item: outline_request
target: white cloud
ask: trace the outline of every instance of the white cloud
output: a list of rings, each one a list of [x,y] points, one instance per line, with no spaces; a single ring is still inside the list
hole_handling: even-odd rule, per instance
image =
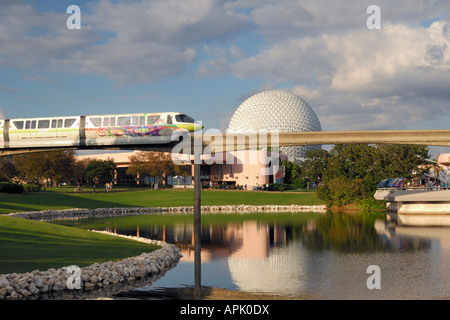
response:
[[[407,128],[421,120],[430,120],[449,115],[450,59],[450,2],[444,0],[376,1],[381,8],[382,30],[370,30],[366,28],[367,8],[374,1],[328,0],[276,0],[158,0],[124,1],[101,0],[90,4],[89,10],[82,10],[82,30],[69,30],[65,27],[68,16],[65,12],[42,12],[22,2],[4,1],[0,15],[0,44],[0,61],[0,67],[27,70],[23,78],[34,81],[46,79],[38,76],[42,72],[65,72],[94,74],[110,79],[119,84],[143,83],[180,75],[207,77],[231,74],[242,79],[261,79],[264,83],[260,88],[290,87],[293,92],[303,96],[318,113],[323,125],[334,129]],[[5,85],[2,90],[14,87]]]
[[[449,113],[450,62],[448,30],[446,21],[436,21],[428,27],[414,27],[401,24],[385,24],[382,30],[372,31],[364,28],[349,31],[344,34],[325,34],[314,37],[292,38],[275,43],[256,55],[238,61],[233,68],[234,73],[241,78],[261,77],[281,84],[294,83],[292,91],[304,96],[312,106],[316,105],[322,122],[337,129],[359,128],[403,128],[424,119],[434,119]]]
[[[0,47],[1,66],[9,68],[35,70],[50,69],[54,61],[65,59],[75,52],[83,48],[90,43],[98,39],[92,31],[88,28],[75,32],[66,28],[66,15],[52,12],[48,13],[41,12],[27,5],[20,6],[15,5],[4,8],[0,14],[0,43],[5,44]]]
[[[239,47],[233,46],[229,48],[224,48],[219,46],[211,45],[205,45],[203,51],[204,54],[211,58],[209,58],[200,62],[197,68],[197,75],[205,77],[211,77],[216,75],[220,75],[231,72],[232,63],[245,58]]]
[[[316,89],[312,89],[304,86],[296,86],[290,90],[292,93],[301,97],[307,101],[316,100],[320,98],[322,96],[321,95],[320,91]]]
[[[0,65],[4,67],[37,71],[49,71],[98,74],[122,84],[147,82],[179,74],[186,71],[187,66],[193,64],[197,57],[197,47],[211,40],[225,40],[247,27],[247,16],[225,9],[221,0],[188,0],[184,1],[166,0],[151,1],[145,0],[139,2],[129,1],[118,3],[108,0],[100,0],[98,4],[93,4],[89,12],[82,11],[82,30],[67,30],[66,19],[70,16],[66,13],[44,12],[27,5],[8,6],[0,14],[0,42],[9,44],[0,48]]]

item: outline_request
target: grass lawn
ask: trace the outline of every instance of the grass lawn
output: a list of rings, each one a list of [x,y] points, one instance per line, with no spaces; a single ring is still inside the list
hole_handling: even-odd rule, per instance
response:
[[[193,202],[194,194],[193,190],[176,190],[169,189],[165,190],[152,190],[105,192],[87,192],[73,193],[45,192],[13,194],[0,193],[0,214],[15,212],[52,209],[83,208],[137,207],[160,207],[183,206],[193,206]],[[230,205],[234,204],[261,205],[268,205],[272,204],[285,205],[319,205],[323,203],[314,192],[267,192],[245,191],[211,190],[203,190],[201,194],[202,196],[202,205]]]
[[[43,271],[53,268],[74,265],[81,267],[98,262],[113,261],[139,255],[145,252],[151,252],[159,247],[135,241],[54,224],[10,217],[0,215],[0,274],[13,273],[13,272],[22,273],[29,272],[37,269]]]

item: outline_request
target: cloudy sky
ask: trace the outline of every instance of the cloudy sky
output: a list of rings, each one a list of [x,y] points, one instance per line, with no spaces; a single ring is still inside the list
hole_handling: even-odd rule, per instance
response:
[[[372,0],[368,1],[332,0],[122,0],[0,0],[0,115],[8,118],[41,116],[169,111],[184,112],[203,122],[206,128],[225,129],[232,114],[245,99],[258,92],[271,89],[285,89],[297,94],[307,101],[318,114],[323,130],[414,129],[450,128],[450,2],[445,0]],[[81,29],[68,29],[66,23],[71,14],[66,12],[69,5],[78,5],[81,11]],[[380,7],[381,29],[368,29],[367,22],[371,14],[366,11],[371,4]]]

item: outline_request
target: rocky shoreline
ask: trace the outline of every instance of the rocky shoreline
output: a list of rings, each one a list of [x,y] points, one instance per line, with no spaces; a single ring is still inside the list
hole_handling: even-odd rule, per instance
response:
[[[23,274],[15,273],[0,275],[0,300],[37,299],[89,299],[113,295],[128,290],[134,286],[142,286],[150,283],[160,278],[168,270],[174,267],[182,256],[179,249],[175,246],[165,242],[138,237],[112,234],[116,236],[125,237],[146,243],[160,245],[160,249],[116,262],[96,263],[92,265],[78,269],[78,274],[74,274],[70,266],[42,271],[37,270]],[[193,207],[151,207],[147,208],[113,208],[52,210],[11,213],[7,216],[40,221],[49,221],[61,219],[77,219],[107,217],[172,213],[184,214],[193,213]],[[246,205],[228,205],[226,206],[202,206],[202,213],[241,213],[264,212],[326,212],[326,206],[272,205],[262,205],[258,206]],[[72,283],[76,275],[77,282],[76,288]],[[97,232],[108,233],[101,231],[93,231]]]
[[[55,210],[35,211],[7,214],[9,216],[40,221],[48,221],[60,219],[76,219],[106,217],[115,217],[135,215],[161,214],[164,213],[177,213],[182,214],[193,213],[193,206],[189,207],[162,207],[110,208],[82,209],[78,208],[61,210]],[[270,212],[326,212],[327,207],[323,205],[314,205],[312,206],[304,205],[226,205],[224,206],[202,206],[202,213],[241,213]]]
[[[130,290],[130,286],[148,284],[160,278],[168,270],[175,267],[182,255],[176,246],[160,241],[152,240],[139,237],[128,236],[113,234],[117,236],[125,237],[150,244],[162,246],[160,249],[116,262],[97,263],[81,268],[71,266],[43,271],[37,270],[23,274],[15,273],[0,275],[0,300],[36,299],[82,299],[113,295],[126,290]]]

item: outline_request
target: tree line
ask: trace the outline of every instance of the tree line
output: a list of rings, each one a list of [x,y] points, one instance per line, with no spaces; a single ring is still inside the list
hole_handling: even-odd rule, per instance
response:
[[[417,145],[396,145],[382,144],[378,145],[360,144],[347,144],[345,145],[336,145],[329,151],[322,149],[311,150],[307,152],[304,161],[301,165],[291,162],[284,161],[285,175],[284,182],[296,187],[316,186],[316,191],[319,197],[329,206],[343,206],[351,204],[356,204],[361,207],[371,208],[384,205],[373,198],[378,182],[384,179],[388,179],[404,177],[408,179],[419,177],[430,170],[427,161],[430,157],[428,147]]]
[[[95,179],[102,182],[106,180],[111,180],[114,176],[114,171],[116,167],[113,160],[101,161],[97,160],[77,161],[73,150],[66,150],[62,151],[37,152],[0,157],[0,181],[4,181],[24,183],[39,185],[45,184],[46,186],[59,185],[62,183],[76,184],[76,181],[86,181],[91,182]]]
[[[116,170],[116,165],[113,159],[103,160],[91,159],[77,160],[74,150],[65,150],[63,151],[37,152],[0,157],[0,182],[14,182],[38,185],[43,185],[52,186],[64,183],[75,185],[78,183],[83,184],[95,185],[114,181]],[[166,175],[171,174],[175,175],[188,173],[183,166],[178,166],[173,163],[169,154],[158,152],[140,152],[131,157],[127,174],[137,177],[146,175],[157,177],[162,185]]]

